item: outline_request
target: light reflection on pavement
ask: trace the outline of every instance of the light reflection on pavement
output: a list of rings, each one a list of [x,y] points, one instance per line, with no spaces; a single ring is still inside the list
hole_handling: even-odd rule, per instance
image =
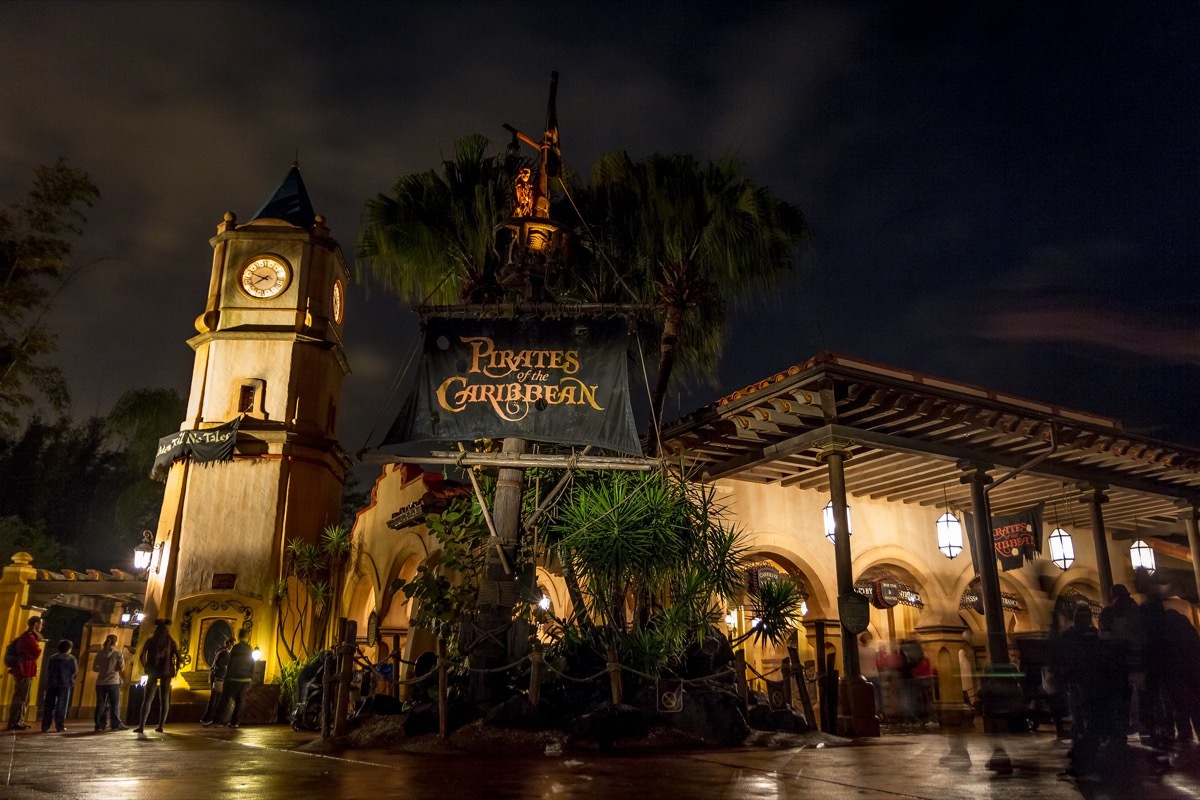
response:
[[[1200,747],[1181,752],[1175,768],[1160,779],[1149,775],[1144,750],[1130,748],[1127,767],[1097,782],[1081,784],[1060,778],[1068,745],[1048,734],[1002,737],[929,733],[885,737],[852,746],[779,750],[760,749],[573,753],[535,758],[453,752],[425,753],[358,751],[333,757],[294,750],[313,737],[279,726],[210,729],[184,724],[168,727],[167,734],[94,733],[82,726],[69,727],[68,734],[8,733],[0,741],[5,757],[5,798],[40,798],[194,800],[235,797],[239,800],[272,800],[279,797],[349,800],[356,798],[508,798],[562,800],[590,798],[764,800],[899,798],[931,800],[1053,800],[1084,797],[1088,800],[1200,800]],[[999,774],[985,767],[998,747],[1011,763],[1011,773]]]

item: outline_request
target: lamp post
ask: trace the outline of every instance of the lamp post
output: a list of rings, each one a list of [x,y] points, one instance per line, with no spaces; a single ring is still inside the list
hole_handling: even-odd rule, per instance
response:
[[[142,541],[134,549],[134,567],[136,577],[140,580],[147,580],[152,557],[154,552],[153,537],[153,533],[147,529],[142,532]]]

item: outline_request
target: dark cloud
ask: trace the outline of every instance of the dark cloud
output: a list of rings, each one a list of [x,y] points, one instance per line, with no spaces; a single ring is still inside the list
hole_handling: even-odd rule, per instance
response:
[[[104,193],[80,250],[85,261],[109,257],[86,270],[53,315],[78,412],[105,410],[123,389],[140,385],[188,386],[192,354],[185,344],[204,298],[212,256],[207,241],[225,210],[250,215],[280,180],[298,151],[313,202],[351,253],[363,202],[405,173],[433,167],[459,136],[480,131],[502,142],[504,121],[535,132],[541,126],[549,71],[561,71],[559,106],[566,160],[581,172],[604,150],[689,151],[705,156],[740,155],[756,179],[805,209],[816,245],[802,276],[764,307],[738,315],[720,387],[682,395],[676,410],[759,379],[824,347],[1122,417],[1165,436],[1194,436],[1191,406],[1180,389],[1200,384],[1194,349],[1196,224],[1200,162],[1199,11],[1192,3],[1042,4],[713,3],[541,4],[471,2],[390,4],[244,3],[8,3],[0,4],[6,47],[0,53],[0,198],[17,197],[33,166],[63,156],[89,171]],[[381,411],[416,328],[414,317],[380,292],[360,283],[350,296],[347,337],[353,374],[346,386],[344,443],[357,450]],[[1122,393],[1098,389],[1114,374],[1131,383]],[[1114,315],[1122,325],[1086,327]]]

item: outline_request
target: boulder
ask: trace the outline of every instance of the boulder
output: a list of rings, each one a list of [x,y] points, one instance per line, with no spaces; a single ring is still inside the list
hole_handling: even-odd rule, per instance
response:
[[[641,740],[647,737],[650,729],[650,721],[646,712],[633,706],[608,704],[575,718],[568,724],[568,732],[573,742],[593,742],[602,750],[611,749],[616,742]]]
[[[437,733],[439,729],[439,717],[437,705],[432,703],[421,703],[413,706],[403,718],[402,728],[404,735],[411,737],[429,733]],[[450,705],[448,726],[451,731],[455,730],[479,718],[480,713],[473,705]]]
[[[789,733],[803,733],[809,729],[806,718],[790,709],[781,709],[773,710],[765,705],[753,705],[748,709],[747,719],[749,726],[755,730]]]
[[[482,720],[484,725],[497,728],[535,731],[544,730],[552,725],[552,720],[544,701],[536,710],[525,695],[514,695],[487,712]]]
[[[714,682],[701,683],[685,687],[683,706],[681,712],[661,715],[662,720],[672,727],[706,744],[724,747],[740,745],[750,732],[742,703],[735,690]]]

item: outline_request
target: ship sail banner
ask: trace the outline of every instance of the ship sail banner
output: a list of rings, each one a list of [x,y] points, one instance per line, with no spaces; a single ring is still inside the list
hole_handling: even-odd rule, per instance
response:
[[[451,441],[512,437],[574,445],[591,445],[626,454],[641,454],[631,408],[628,375],[628,334],[624,320],[473,320],[435,319],[427,321],[422,361],[416,387],[381,445],[385,446],[420,441]]]

